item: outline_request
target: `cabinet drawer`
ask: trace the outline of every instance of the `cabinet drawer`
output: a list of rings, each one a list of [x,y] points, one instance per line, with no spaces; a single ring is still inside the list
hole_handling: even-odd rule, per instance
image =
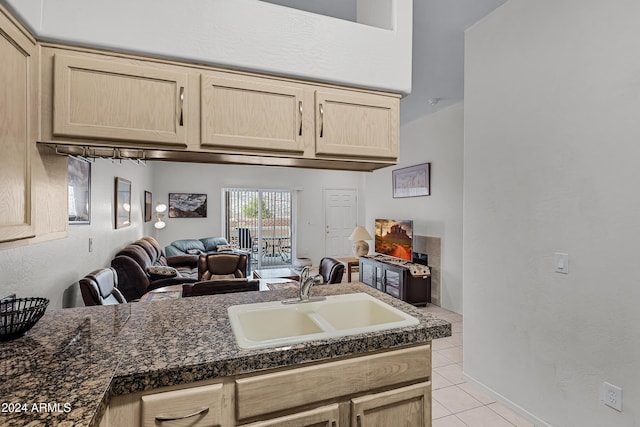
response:
[[[262,375],[237,379],[236,387],[237,416],[239,420],[296,407],[318,401],[346,396],[396,384],[430,378],[431,368],[431,352],[430,345],[408,348],[361,357],[320,364]]]
[[[142,397],[142,406],[141,415],[143,427],[172,426],[187,426],[191,427],[202,426],[223,426],[223,415],[222,410],[224,402],[223,384],[216,384],[147,395]],[[171,421],[161,421],[162,418],[176,418]]]
[[[340,413],[338,404],[333,404],[311,410],[272,419],[244,425],[241,427],[300,427],[304,426],[315,427],[339,427],[339,417]]]

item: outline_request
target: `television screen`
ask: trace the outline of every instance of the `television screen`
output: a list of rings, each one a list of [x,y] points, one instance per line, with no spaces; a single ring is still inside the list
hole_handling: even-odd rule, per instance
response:
[[[412,260],[413,225],[413,220],[403,220],[375,219],[375,252],[378,253],[410,261]]]

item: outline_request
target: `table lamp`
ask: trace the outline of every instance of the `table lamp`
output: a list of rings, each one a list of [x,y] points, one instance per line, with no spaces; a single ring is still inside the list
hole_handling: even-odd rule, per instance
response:
[[[372,238],[365,228],[361,226],[357,226],[354,230],[349,237],[349,241],[350,240],[354,241],[352,248],[355,257],[359,257],[368,254],[369,250],[369,246],[366,240],[372,240]]]

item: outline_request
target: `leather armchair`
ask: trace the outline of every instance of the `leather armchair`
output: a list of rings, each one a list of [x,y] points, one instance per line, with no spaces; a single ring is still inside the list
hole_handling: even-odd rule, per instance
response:
[[[125,303],[127,302],[123,295],[118,289],[118,276],[113,268],[102,268],[92,272],[83,278],[79,280],[79,284],[82,296],[85,306],[104,305],[111,305]]]
[[[182,297],[186,297],[238,292],[253,291],[259,291],[259,280],[255,279],[249,280],[245,278],[236,278],[238,279],[214,280],[210,280],[193,283],[183,284]]]
[[[243,253],[217,253],[213,254],[201,254],[198,260],[198,281],[215,279],[245,278],[247,273],[247,255]]]
[[[330,257],[323,257],[320,263],[319,269],[319,273],[323,278],[325,284],[341,283],[344,272],[344,265],[338,260],[334,258]]]

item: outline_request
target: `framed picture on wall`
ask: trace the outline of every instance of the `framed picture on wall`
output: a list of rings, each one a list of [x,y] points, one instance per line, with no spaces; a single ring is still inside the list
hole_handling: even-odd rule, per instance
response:
[[[207,194],[181,193],[169,193],[169,218],[207,218]]]
[[[392,173],[392,178],[393,198],[402,198],[409,197],[426,196],[430,195],[430,163],[424,163],[419,165],[393,170]]]
[[[152,193],[147,191],[144,191],[144,222],[148,222],[152,220]]]
[[[115,228],[117,229],[126,227],[131,225],[131,181],[116,176],[115,181]]]
[[[68,159],[68,220],[69,224],[90,224],[91,214],[91,163],[69,156]]]

